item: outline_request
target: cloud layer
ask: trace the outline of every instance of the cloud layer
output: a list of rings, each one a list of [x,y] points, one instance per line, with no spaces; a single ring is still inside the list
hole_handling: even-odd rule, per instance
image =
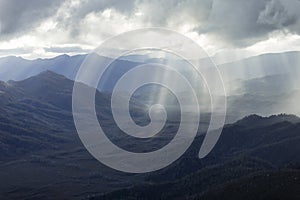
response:
[[[14,43],[16,45],[9,49],[18,48],[15,42],[23,42],[29,38],[33,42],[32,47],[38,43],[43,50],[49,52],[61,52],[64,48],[70,52],[73,48],[77,53],[81,49],[91,48],[108,37],[125,31],[143,27],[156,26],[170,28],[188,35],[193,35],[194,39],[206,42],[213,46],[228,46],[232,48],[244,48],[269,39],[276,34],[287,34],[300,35],[300,0],[294,0],[200,0],[121,0],[67,0],[63,1],[57,0],[46,1],[34,0],[23,1],[13,0],[0,0],[0,48]],[[212,44],[217,40],[219,44]]]
[[[38,26],[40,22],[49,17],[53,16],[63,1],[55,0],[48,1],[32,0],[21,1],[17,0],[0,0],[0,27],[1,39],[5,39],[6,37],[10,38],[15,36],[20,33],[23,33],[27,31],[31,28]]]

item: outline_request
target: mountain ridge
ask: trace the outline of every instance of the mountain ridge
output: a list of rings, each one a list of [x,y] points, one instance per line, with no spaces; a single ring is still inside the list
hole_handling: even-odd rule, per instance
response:
[[[37,74],[42,71],[51,70],[64,75],[69,78],[74,80],[77,71],[79,67],[85,58],[89,54],[84,54],[74,55],[70,56],[66,54],[63,54],[52,58],[48,58],[29,60],[19,57],[14,56],[2,57],[0,59],[0,80],[6,80],[10,79],[15,80],[19,80],[24,79]],[[266,64],[271,62],[273,66],[286,65],[295,62],[299,63],[300,56],[300,52],[296,51],[289,52],[275,53],[267,54],[263,54],[255,56],[232,62],[222,64],[218,65],[222,75],[225,76],[225,82],[241,78],[246,79],[260,78],[264,76],[277,74],[284,73],[280,68],[276,67],[279,71],[274,73],[275,68],[272,66],[271,74],[263,74],[259,75],[259,68],[261,68],[260,70],[266,72],[268,71],[264,69],[270,67],[266,65],[262,65],[262,62]],[[233,77],[233,79],[227,80],[228,74],[229,72],[232,75],[232,71],[234,67],[237,71]],[[133,60],[126,60],[121,58],[120,61],[129,62],[138,62]],[[38,71],[32,71],[32,69],[28,68],[30,65]],[[252,68],[253,73],[246,69]],[[248,77],[242,72],[247,72]],[[18,73],[12,74],[13,71]],[[275,61],[273,57],[276,57]],[[64,69],[58,69],[62,67]]]
[[[297,116],[284,114],[265,117],[254,115],[246,117],[235,123],[226,125],[217,144],[208,156],[200,160],[198,154],[204,135],[197,135],[191,147],[185,152],[183,156],[166,168],[149,174],[136,175],[122,174],[102,165],[90,155],[81,143],[75,128],[71,111],[71,98],[73,81],[53,72],[44,72],[36,76],[19,82],[10,82],[4,94],[9,94],[7,102],[1,106],[0,119],[0,166],[1,170],[0,175],[1,180],[8,180],[0,185],[0,195],[9,198],[41,198],[45,195],[57,194],[56,198],[63,198],[82,199],[89,195],[102,198],[104,193],[109,197],[114,197],[119,200],[119,189],[129,188],[122,198],[132,197],[131,188],[135,188],[134,195],[143,194],[151,194],[156,197],[161,197],[162,193],[154,193],[168,186],[166,196],[174,199],[178,194],[181,198],[201,194],[207,191],[200,180],[210,180],[211,185],[217,182],[221,188],[229,182],[243,180],[246,176],[252,177],[253,173],[259,172],[263,173],[267,170],[282,169],[287,165],[291,166],[300,163],[299,150],[300,152],[300,124]],[[108,132],[108,136],[121,147],[132,151],[139,150],[138,141],[122,137],[122,132],[116,128],[112,120],[110,112],[106,108],[110,98],[109,94],[99,94],[98,109],[106,109],[99,114],[99,120],[104,120],[102,125]],[[149,150],[159,147],[169,138],[161,140],[147,140],[142,143],[142,147],[148,146]],[[164,130],[169,133],[176,131],[173,123]],[[132,114],[139,120],[145,120],[143,115],[137,115],[137,110]],[[149,185],[141,193],[139,188],[145,184]],[[168,179],[172,184],[165,185],[164,180]],[[6,96],[0,93],[0,101]],[[65,193],[61,193],[61,188],[65,188]],[[26,184],[30,189],[23,188]],[[187,194],[181,192],[191,191]],[[192,188],[186,191],[185,188]],[[46,91],[45,87],[50,87]],[[61,101],[60,93],[63,97]],[[180,196],[179,192],[185,196]]]

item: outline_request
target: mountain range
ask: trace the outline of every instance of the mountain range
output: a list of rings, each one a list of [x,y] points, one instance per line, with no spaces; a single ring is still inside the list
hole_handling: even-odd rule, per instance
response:
[[[294,115],[281,114],[264,117],[257,115],[250,115],[225,126],[220,139],[211,153],[203,159],[198,159],[198,152],[204,137],[203,133],[199,133],[191,146],[184,155],[170,166],[155,172],[144,174],[128,174],[115,171],[101,164],[90,155],[81,143],[76,132],[72,116],[72,90],[74,82],[62,75],[50,71],[46,71],[39,74],[20,81],[14,81],[0,82],[0,152],[0,199],[54,199],[187,199],[250,199],[299,199],[300,179],[299,175],[300,163],[300,119]],[[149,151],[165,145],[176,131],[176,123],[169,121],[164,130],[168,137],[161,135],[159,139],[135,140],[126,137],[115,125],[109,108],[110,98],[110,93],[96,92],[96,107],[98,118],[106,128],[108,137],[123,148],[133,151]],[[132,99],[131,113],[136,121],[144,122],[148,119],[138,99]],[[279,188],[273,190],[268,188]]]
[[[241,79],[242,80],[247,80],[281,74],[297,75],[299,71],[298,67],[300,62],[300,52],[286,52],[284,53],[263,54],[261,55],[252,57],[229,63],[220,64],[218,67],[225,83]],[[11,56],[0,58],[0,80],[4,81],[13,80],[22,80],[38,74],[41,72],[49,70],[65,76],[70,79],[74,80],[77,72],[79,68],[86,56],[86,54],[71,56],[65,54],[58,57],[46,59],[27,60],[20,57]],[[136,56],[132,55],[130,56],[125,56],[115,61],[117,62],[121,62],[122,68],[117,69],[119,70],[123,68],[126,70],[126,66],[130,65],[134,66],[134,63],[147,63],[151,62],[156,63],[168,63],[168,61],[163,58],[150,58],[143,56]],[[204,68],[207,63],[207,59],[200,59],[199,62]],[[112,59],[107,57],[96,55],[103,59]],[[176,60],[170,63],[176,64]]]
[[[287,53],[267,54],[253,57],[230,63],[227,63],[217,66],[223,78],[227,95],[228,111],[228,117],[227,122],[231,123],[242,117],[251,114],[259,114],[264,116],[286,112],[299,115],[300,111],[297,107],[297,103],[300,99],[300,90],[298,82],[300,59],[300,52],[285,52]],[[25,60],[19,57],[8,57],[0,58],[0,80],[5,81],[13,80],[18,81],[26,79],[48,70],[64,76],[71,80],[75,80],[76,74],[86,55],[80,55],[74,56],[63,55],[50,59]],[[144,62],[167,63],[168,61],[161,58],[157,59],[140,56],[126,56],[121,59],[114,61],[108,73],[108,78],[105,79],[105,84],[99,83],[98,90],[111,92],[117,80],[127,71]],[[208,104],[208,97],[206,93],[200,93],[201,99],[203,104]],[[144,90],[144,96],[141,92],[138,97],[145,100],[150,90]],[[172,61],[171,63],[177,63],[178,67],[185,68],[181,62]],[[100,60],[111,58],[95,55]],[[206,65],[207,60],[203,59],[200,63]],[[208,71],[207,75],[211,74]]]

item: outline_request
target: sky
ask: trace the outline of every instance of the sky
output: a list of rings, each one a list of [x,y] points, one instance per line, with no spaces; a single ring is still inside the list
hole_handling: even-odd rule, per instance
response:
[[[259,54],[300,50],[300,0],[50,0],[0,0],[0,57],[11,55],[21,56],[28,59],[52,57],[62,54],[67,54],[71,55],[88,53],[99,45],[106,39],[113,36],[128,31],[148,27],[158,27],[167,28],[181,33],[197,42],[207,53],[219,62],[223,63]]]

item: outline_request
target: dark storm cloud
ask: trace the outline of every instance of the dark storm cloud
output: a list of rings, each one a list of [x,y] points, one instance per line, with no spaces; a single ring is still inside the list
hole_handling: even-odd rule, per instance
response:
[[[135,1],[111,0],[82,0],[78,1],[79,6],[72,6],[72,3],[77,2],[70,0],[0,0],[0,39],[10,39],[16,35],[24,33],[29,30],[31,30],[38,26],[44,20],[49,17],[52,17],[59,25],[57,26],[67,28],[72,33],[76,33],[83,30],[79,30],[78,23],[83,19],[90,13],[96,13],[104,10],[110,8],[114,9],[121,13],[130,14],[134,8]],[[60,15],[56,16],[57,12],[59,8],[63,8],[63,9]]]
[[[139,0],[137,5],[139,9],[146,12],[143,20],[148,23],[155,26],[165,26],[176,20],[183,21],[187,24],[193,23],[196,26],[194,30],[200,34],[208,34],[213,35],[225,41],[229,44],[235,46],[248,46],[260,41],[268,38],[270,33],[275,31],[290,32],[300,34],[300,26],[299,22],[300,14],[300,0],[200,0],[202,1],[196,0]]]
[[[264,10],[259,13],[258,20],[257,19],[258,24],[266,25],[271,27],[275,29],[278,28],[282,28],[287,27],[294,24],[296,21],[296,16],[292,14],[291,15],[288,11],[280,1],[276,0],[273,0],[266,3]]]
[[[243,0],[214,0],[210,16],[207,21],[199,25],[197,29],[196,29],[200,34],[205,32],[213,34],[226,40],[230,43],[237,46],[247,46],[257,42],[268,38],[269,34],[276,30],[280,30],[288,32],[292,32],[293,27],[296,26],[300,15],[288,7],[292,7],[300,9],[300,2],[296,0],[285,0],[284,2],[277,0],[253,0],[249,1]]]
[[[33,27],[46,18],[54,14],[59,6],[61,5],[62,1],[58,0],[23,0],[0,0],[0,36],[3,40],[3,38],[9,38],[19,33],[24,32]]]
[[[300,0],[84,0],[72,1],[68,0],[64,1],[56,0],[0,0],[0,39],[9,39],[17,34],[24,33],[29,30],[32,30],[48,17],[57,23],[56,28],[61,29],[70,34],[69,38],[81,38],[77,36],[86,34],[82,24],[89,26],[89,21],[84,21],[89,14],[94,13],[100,13],[108,9],[112,9],[121,14],[128,20],[137,19],[139,27],[148,26],[159,26],[166,27],[177,30],[183,25],[189,25],[199,34],[206,34],[214,36],[222,41],[234,46],[249,46],[259,41],[267,39],[272,32],[277,31],[281,31],[285,33],[289,33],[300,34],[300,25],[299,21],[300,15]],[[104,27],[98,27],[101,35]],[[119,31],[104,30],[107,32],[115,33]],[[138,12],[142,13],[142,15],[134,15]]]

